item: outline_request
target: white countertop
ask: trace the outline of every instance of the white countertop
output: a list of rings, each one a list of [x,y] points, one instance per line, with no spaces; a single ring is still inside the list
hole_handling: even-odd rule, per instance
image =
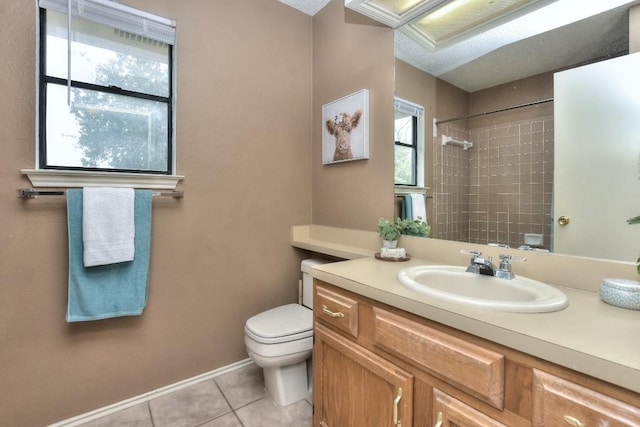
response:
[[[570,305],[564,310],[548,313],[510,313],[470,308],[433,299],[407,289],[396,280],[397,272],[406,267],[433,263],[415,258],[407,262],[388,262],[368,257],[315,266],[310,270],[313,277],[364,296],[432,320],[595,377],[640,393],[640,311],[627,310],[611,306],[601,301],[597,293],[558,286],[569,297]]]

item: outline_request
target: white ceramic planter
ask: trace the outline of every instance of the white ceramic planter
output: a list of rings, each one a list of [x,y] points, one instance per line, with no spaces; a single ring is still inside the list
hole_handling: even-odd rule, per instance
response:
[[[396,248],[398,244],[398,240],[393,240],[391,241],[387,240],[383,240],[382,243],[382,247],[389,248]]]

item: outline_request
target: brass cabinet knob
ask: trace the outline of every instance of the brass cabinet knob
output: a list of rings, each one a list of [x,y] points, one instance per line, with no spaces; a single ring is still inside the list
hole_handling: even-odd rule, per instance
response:
[[[570,218],[566,216],[563,215],[558,218],[558,224],[562,226],[565,226],[569,224],[570,222]]]
[[[399,427],[401,427],[401,421],[399,420],[398,409],[399,403],[402,397],[402,388],[399,387],[397,393],[396,397],[393,402],[393,425]]]
[[[565,415],[564,417],[564,421],[568,424],[574,427],[584,427],[587,425],[583,423],[578,419],[574,417],[569,415]]]
[[[321,309],[323,313],[324,313],[334,318],[341,318],[345,317],[344,313],[340,312],[334,312],[328,309],[326,305],[322,305]]]
[[[442,412],[438,412],[437,416],[437,420],[435,425],[433,426],[436,427],[442,427],[443,423],[443,414]]]

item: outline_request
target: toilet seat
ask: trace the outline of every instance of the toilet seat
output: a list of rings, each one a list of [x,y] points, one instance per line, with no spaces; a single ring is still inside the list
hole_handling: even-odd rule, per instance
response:
[[[326,262],[325,260],[302,260],[301,267],[303,279],[301,285],[303,305],[295,304],[283,305],[255,315],[246,321],[244,339],[248,355],[254,363],[262,369],[264,374],[264,383],[267,393],[277,405],[285,406],[303,399],[309,400],[312,378],[311,369],[311,360],[314,342],[313,331],[313,280],[309,273],[309,266]]]
[[[257,342],[265,344],[275,344],[304,339],[313,336],[313,315],[311,310],[299,304],[289,304],[265,311],[248,319],[245,325],[245,331],[247,335]]]

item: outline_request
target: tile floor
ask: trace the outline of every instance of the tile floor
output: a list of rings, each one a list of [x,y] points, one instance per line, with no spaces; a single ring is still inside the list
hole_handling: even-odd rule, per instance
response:
[[[305,399],[285,407],[278,406],[270,399],[264,390],[262,370],[253,364],[244,367],[212,379],[206,380],[194,385],[90,422],[81,425],[84,427],[111,427],[115,426],[140,427],[194,427],[198,426],[209,427],[244,427],[283,426],[304,427],[312,425],[312,406]]]

